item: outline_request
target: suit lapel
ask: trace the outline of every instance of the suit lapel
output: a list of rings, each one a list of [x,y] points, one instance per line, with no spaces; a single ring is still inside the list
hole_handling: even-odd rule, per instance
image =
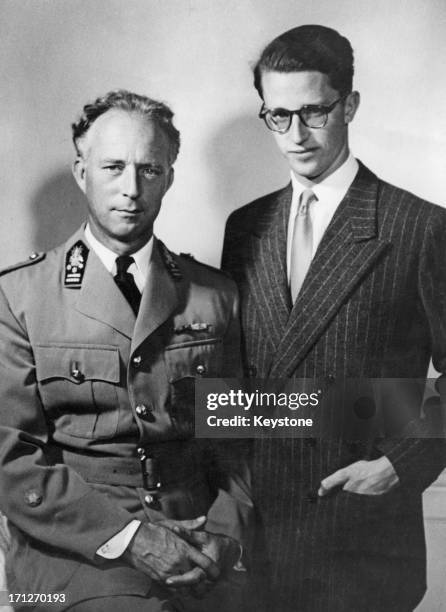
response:
[[[158,240],[154,236],[154,244],[145,288],[142,297],[138,316],[135,322],[135,316],[128,302],[117,286],[112,276],[107,270],[94,251],[90,248],[83,278],[80,287],[67,287],[65,291],[76,292],[74,306],[78,311],[111,327],[131,339],[133,350],[161,325],[168,319],[178,304],[180,295],[178,285],[180,278],[173,280],[172,276],[168,271],[160,253]],[[64,256],[64,261],[72,246],[79,240],[86,242],[84,234],[84,228],[80,228],[66,244]]]
[[[129,338],[132,337],[135,321],[135,316],[129,304],[117,286],[112,276],[106,269],[103,264],[92,249],[90,249],[83,279],[75,306],[78,311],[87,316],[108,325]],[[77,289],[66,289],[72,291]]]
[[[179,302],[179,283],[182,282],[180,278],[174,280],[168,271],[160,253],[159,244],[155,236],[149,270],[145,288],[143,292],[139,311],[133,335],[132,344],[132,352],[169,318],[177,307]]]
[[[335,315],[349,294],[388,247],[388,243],[377,237],[377,215],[378,179],[361,164],[356,178],[337,210],[321,241],[297,300],[293,307],[283,335],[273,360],[270,372],[270,377],[282,377],[291,375],[302,361],[308,352],[321,336],[329,322]]]
[[[253,263],[247,279],[266,333],[272,341],[274,346],[278,346],[284,334],[289,316],[291,306],[286,274],[286,256],[287,226],[292,194],[291,184],[276,194],[262,211],[256,222],[250,244],[251,251],[249,260]]]

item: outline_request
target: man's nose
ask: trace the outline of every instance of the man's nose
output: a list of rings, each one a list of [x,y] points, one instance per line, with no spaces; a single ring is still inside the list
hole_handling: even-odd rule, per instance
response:
[[[122,176],[123,183],[122,186],[123,195],[124,195],[131,199],[136,199],[139,197],[141,188],[140,183],[140,177],[136,166],[128,165],[125,170]]]
[[[297,114],[293,114],[291,124],[289,130],[289,135],[293,142],[298,143],[305,141],[308,135],[308,128],[304,124]]]

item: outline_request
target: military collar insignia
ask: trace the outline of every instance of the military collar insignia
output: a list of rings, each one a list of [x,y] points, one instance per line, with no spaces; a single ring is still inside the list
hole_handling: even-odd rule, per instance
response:
[[[182,280],[183,276],[181,271],[171,252],[167,248],[162,241],[159,241],[160,250],[163,261],[167,268],[171,276],[177,281]]]
[[[64,284],[66,287],[81,288],[83,278],[85,271],[89,250],[87,246],[80,240],[75,243],[67,253],[65,263],[65,269]]]

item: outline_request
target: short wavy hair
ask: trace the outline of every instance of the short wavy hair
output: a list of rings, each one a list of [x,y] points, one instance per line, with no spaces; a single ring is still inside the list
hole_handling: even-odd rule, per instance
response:
[[[342,95],[346,95],[352,91],[353,84],[354,64],[353,50],[349,41],[334,29],[319,25],[305,25],[290,29],[276,38],[266,46],[254,67],[254,85],[262,99],[263,98],[262,83],[262,72],[274,71],[287,73],[305,71],[316,71],[327,75],[331,86]]]
[[[103,96],[97,98],[94,102],[86,104],[83,108],[82,114],[76,122],[72,124],[72,135],[73,143],[77,153],[81,156],[82,152],[79,143],[88,131],[97,118],[109,110],[114,109],[137,113],[152,121],[162,129],[168,138],[170,145],[170,151],[169,160],[172,165],[175,162],[180,148],[180,134],[173,124],[172,120],[174,115],[170,108],[162,102],[122,89],[110,91]]]

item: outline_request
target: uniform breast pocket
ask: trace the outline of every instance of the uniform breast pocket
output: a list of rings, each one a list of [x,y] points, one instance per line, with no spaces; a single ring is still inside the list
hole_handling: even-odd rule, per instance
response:
[[[223,349],[222,340],[218,338],[190,341],[171,345],[166,348],[165,355],[167,374],[170,385],[169,408],[170,415],[179,435],[186,438],[194,434],[195,381],[202,377],[218,378],[221,374],[223,362]]]
[[[191,378],[204,377],[218,378],[221,374],[223,362],[223,351],[222,340],[219,338],[210,338],[212,339],[188,341],[176,344],[169,345],[166,349],[165,356],[169,380],[171,383],[183,378]]]
[[[120,381],[120,372],[119,349],[114,346],[102,345],[98,346],[67,344],[48,344],[35,347],[36,374],[40,394],[47,417],[54,425],[55,431],[72,436],[86,438],[110,438],[116,433],[119,417],[119,407],[117,387]]]

